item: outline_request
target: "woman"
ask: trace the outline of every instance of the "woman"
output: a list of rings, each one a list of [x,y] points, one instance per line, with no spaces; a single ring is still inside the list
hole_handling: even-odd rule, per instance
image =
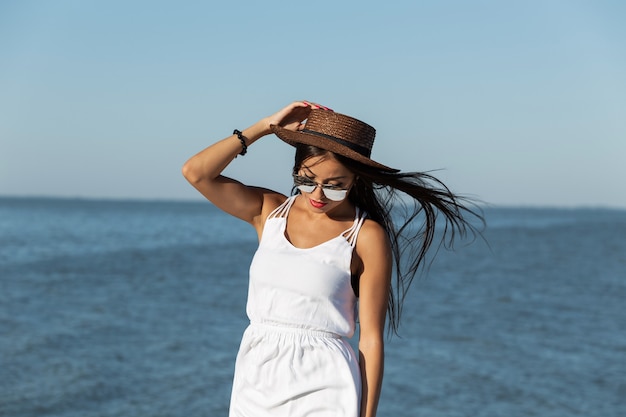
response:
[[[437,213],[443,214],[447,233],[471,229],[462,213],[470,213],[449,190],[434,178],[422,173],[403,173],[369,159],[376,131],[365,123],[308,101],[293,103],[271,116],[214,144],[191,158],[183,167],[183,174],[195,188],[220,209],[251,224],[257,231],[260,243],[251,265],[247,312],[251,323],[244,333],[236,362],[230,410],[230,415],[240,417],[285,416],[320,416],[375,417],[383,376],[385,322],[389,311],[390,329],[396,332],[404,294],[433,241]],[[245,155],[248,147],[271,132],[297,149],[293,174],[296,193],[290,197],[268,189],[248,186],[220,174],[237,155]],[[398,190],[409,196],[415,208],[398,227],[392,220],[391,207],[398,201],[406,208],[407,199],[395,199]],[[355,332],[357,317],[359,324],[358,359],[347,341]],[[418,217],[422,220],[421,227],[411,227]],[[392,272],[397,282],[392,286]]]

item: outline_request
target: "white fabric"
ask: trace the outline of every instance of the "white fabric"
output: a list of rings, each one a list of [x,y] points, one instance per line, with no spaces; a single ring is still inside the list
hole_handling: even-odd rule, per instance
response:
[[[287,217],[295,196],[288,199],[268,217],[258,249],[251,264],[247,311],[251,323],[244,333],[236,362],[230,410],[230,417],[358,417],[361,385],[358,360],[347,339],[354,334],[357,300],[351,285],[350,263],[355,242],[364,218],[358,211],[353,226],[344,233],[313,248],[301,249],[293,246],[285,236]]]

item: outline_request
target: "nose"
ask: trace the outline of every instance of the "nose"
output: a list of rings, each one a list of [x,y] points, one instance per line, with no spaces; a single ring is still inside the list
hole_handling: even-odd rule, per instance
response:
[[[316,184],[316,187],[311,194],[314,198],[318,200],[321,200],[326,197],[325,196],[323,192],[323,190],[322,185],[318,184]]]

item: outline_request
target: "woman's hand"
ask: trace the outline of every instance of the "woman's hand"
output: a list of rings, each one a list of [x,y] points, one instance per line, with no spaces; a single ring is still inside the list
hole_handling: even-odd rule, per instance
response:
[[[307,101],[299,101],[292,103],[271,116],[267,117],[268,126],[273,125],[277,125],[291,131],[301,130],[304,127],[303,122],[308,116],[312,109],[321,109],[333,111],[327,107]]]

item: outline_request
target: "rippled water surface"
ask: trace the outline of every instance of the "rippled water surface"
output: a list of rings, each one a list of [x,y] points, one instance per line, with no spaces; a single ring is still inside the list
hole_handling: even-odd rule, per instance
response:
[[[245,310],[248,265],[257,244],[252,228],[215,210],[209,203],[142,202],[0,198],[0,416],[22,417],[29,416],[226,416],[235,354],[246,323]],[[385,380],[379,416],[579,416],[624,417],[626,406],[626,211],[591,209],[570,210],[498,208],[485,211],[489,226],[485,233],[489,246],[480,241],[452,252],[441,251],[427,277],[415,281],[405,306],[401,336],[388,342]]]

